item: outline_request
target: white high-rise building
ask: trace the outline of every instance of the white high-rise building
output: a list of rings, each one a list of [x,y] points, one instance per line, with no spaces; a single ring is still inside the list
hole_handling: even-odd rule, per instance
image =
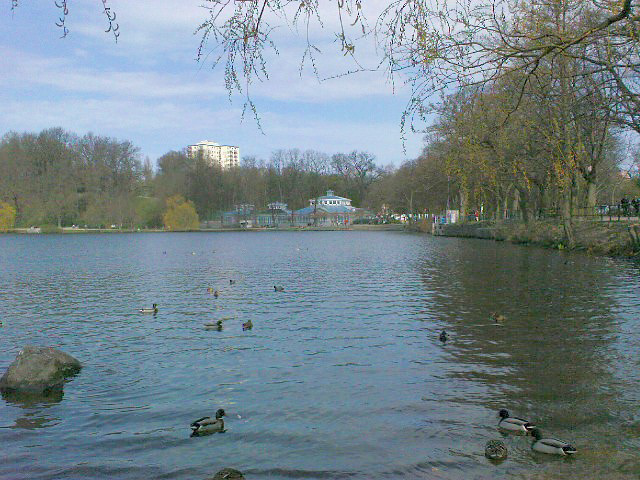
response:
[[[235,146],[221,145],[211,141],[202,141],[198,143],[187,147],[187,154],[189,158],[193,158],[201,154],[205,160],[207,160],[210,165],[216,165],[225,170],[239,166],[240,157],[239,152],[239,147]]]

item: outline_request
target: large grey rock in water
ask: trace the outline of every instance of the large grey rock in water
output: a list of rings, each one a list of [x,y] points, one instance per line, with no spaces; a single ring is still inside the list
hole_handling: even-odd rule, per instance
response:
[[[216,475],[211,480],[244,480],[244,476],[240,471],[230,468],[225,468],[216,473]]]
[[[0,380],[0,392],[15,392],[46,393],[62,389],[66,378],[79,372],[81,368],[80,362],[73,357],[61,351],[51,348],[45,347],[25,346],[19,353]]]

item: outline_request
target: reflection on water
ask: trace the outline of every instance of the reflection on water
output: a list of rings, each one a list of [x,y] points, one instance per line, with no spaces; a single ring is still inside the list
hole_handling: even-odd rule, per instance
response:
[[[26,409],[40,406],[47,407],[61,402],[63,398],[64,394],[62,390],[53,390],[42,393],[21,392],[11,391],[2,391],[1,395],[3,400],[9,404],[17,406]]]
[[[547,251],[499,243],[386,232],[268,232],[258,233],[0,237],[0,316],[3,320],[0,366],[5,368],[24,344],[55,346],[74,355],[86,367],[66,386],[64,398],[30,402],[6,397],[0,406],[0,436],[6,461],[0,465],[0,478],[205,478],[226,465],[244,470],[248,478],[466,479],[476,478],[637,478],[640,473],[637,451],[640,446],[640,376],[638,366],[640,291],[638,266],[630,262]],[[546,434],[570,441],[580,450],[575,458],[554,458],[530,451],[531,438],[498,432],[499,408],[534,421]],[[219,407],[226,410],[225,434],[189,439],[189,424],[196,418],[214,414]],[[502,438],[509,450],[509,458],[497,466],[484,457],[485,442]],[[158,315],[139,315],[138,308],[159,303]],[[506,316],[502,326],[493,325],[492,311]],[[218,299],[207,293],[207,286],[220,291]],[[438,338],[443,329],[449,334],[445,344]],[[223,328],[205,328],[221,319]],[[250,320],[254,328],[243,331],[242,324]],[[283,285],[285,292],[275,292],[272,285]]]
[[[9,405],[17,407],[23,410],[22,412],[17,411],[18,416],[15,419],[15,423],[9,427],[14,428],[31,430],[53,426],[57,425],[61,419],[48,414],[49,408],[61,402],[63,398],[63,392],[59,390],[57,391],[50,391],[43,394],[16,392],[11,391],[7,392],[3,391],[1,395],[3,400]]]

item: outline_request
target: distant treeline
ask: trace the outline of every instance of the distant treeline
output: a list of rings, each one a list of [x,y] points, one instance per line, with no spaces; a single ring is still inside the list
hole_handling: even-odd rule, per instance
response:
[[[246,202],[264,210],[269,202],[286,202],[292,210],[307,206],[309,199],[322,195],[329,189],[374,212],[417,213],[441,213],[448,207],[464,214],[481,208],[484,214],[499,218],[509,211],[531,216],[543,210],[557,208],[566,187],[572,191],[572,204],[577,206],[616,202],[622,196],[637,193],[637,178],[622,177],[618,164],[625,158],[622,145],[609,125],[598,124],[585,113],[583,142],[568,173],[555,162],[553,136],[545,136],[545,128],[554,129],[554,124],[543,117],[544,104],[531,103],[529,112],[511,116],[511,127],[499,125],[503,92],[480,95],[461,92],[441,102],[439,117],[427,136],[424,151],[417,159],[404,161],[399,167],[379,167],[370,153],[357,151],[330,155],[319,151],[294,149],[274,151],[268,160],[245,156],[239,168],[224,171],[200,158],[190,158],[182,151],[171,151],[158,158],[155,170],[149,158],[142,159],[139,148],[131,143],[89,133],[81,137],[58,127],[35,133],[7,133],[0,143],[0,201],[15,211],[15,226],[39,225],[107,227],[113,224],[129,228],[161,227],[166,221],[167,200],[178,195],[192,202],[201,221],[218,219],[221,212]],[[567,177],[573,181],[565,187]]]
[[[159,201],[150,197],[153,172],[150,161],[141,162],[139,149],[130,142],[88,134],[81,137],[60,128],[53,128],[37,133],[7,133],[0,144],[0,200],[10,204],[16,211],[16,226],[41,225],[49,224],[61,226],[83,223],[93,226],[102,226],[114,224],[133,225],[157,225],[161,223]]]
[[[171,151],[160,157],[155,171],[149,158],[142,160],[140,150],[129,141],[122,141],[89,133],[81,137],[58,127],[36,133],[7,133],[0,142],[0,200],[12,206],[16,212],[16,226],[43,225],[69,226],[74,224],[102,227],[114,224],[129,227],[162,227],[167,198],[179,195],[193,202],[201,220],[216,219],[220,213],[238,204],[251,203],[259,209],[274,201],[286,202],[292,209],[307,206],[309,199],[324,194],[327,189],[333,189],[341,195],[351,198],[356,205],[365,204],[371,185],[384,173],[376,166],[373,156],[365,152],[329,155],[311,150],[277,150],[268,161],[247,157],[240,168],[224,171],[200,158],[190,158],[183,152]]]

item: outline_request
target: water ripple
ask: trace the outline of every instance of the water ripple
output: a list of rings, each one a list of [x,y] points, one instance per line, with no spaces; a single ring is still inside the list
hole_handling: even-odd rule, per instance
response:
[[[190,479],[210,477],[223,466],[235,466],[252,478],[460,479],[479,478],[590,478],[630,478],[638,472],[640,377],[638,365],[640,296],[639,266],[635,263],[487,242],[387,232],[260,233],[46,236],[0,236],[0,313],[3,322],[0,364],[7,365],[24,344],[55,345],[82,360],[85,369],[67,385],[63,396],[36,402],[6,397],[0,407],[0,441],[4,447],[0,479],[144,478]],[[569,463],[534,455],[527,438],[499,436],[497,410],[504,407],[536,421],[547,432],[575,443],[581,454]],[[226,410],[226,433],[190,439],[189,423],[222,407]],[[482,453],[486,439],[503,438],[510,451],[509,459],[498,467],[487,462]],[[494,310],[508,317],[503,327],[495,327],[489,317]],[[158,315],[140,315],[137,309],[159,303]],[[206,330],[204,324],[222,318],[223,330]],[[443,328],[450,336],[444,345],[437,339]],[[207,286],[221,291],[218,299],[207,293]],[[247,319],[253,322],[253,330],[241,330]],[[273,292],[273,285],[284,285],[285,292]]]

